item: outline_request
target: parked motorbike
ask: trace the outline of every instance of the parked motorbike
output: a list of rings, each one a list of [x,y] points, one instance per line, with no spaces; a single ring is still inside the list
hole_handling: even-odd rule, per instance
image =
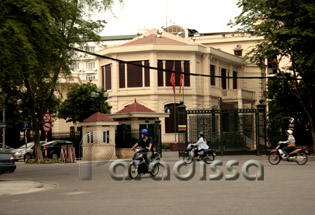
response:
[[[189,164],[193,161],[195,157],[199,156],[201,160],[203,160],[205,163],[210,164],[211,162],[211,161],[215,160],[216,152],[216,150],[211,149],[207,149],[203,151],[199,151],[198,153],[198,147],[191,143],[190,145],[189,143],[186,149],[185,154],[183,158],[185,163]]]
[[[308,152],[305,146],[298,148],[289,153],[289,157],[287,159],[283,152],[282,148],[286,146],[287,144],[280,143],[276,148],[269,153],[268,158],[269,163],[273,165],[277,165],[282,160],[286,160],[289,162],[295,162],[300,165],[302,165],[306,164],[308,160],[308,155],[307,157]]]
[[[143,156],[143,152],[142,154],[143,149],[141,147],[137,147],[135,150],[135,153],[130,164],[129,169],[129,177],[132,179],[134,179],[138,177],[138,175],[142,173],[142,174],[151,173],[149,174],[153,177],[157,175],[159,171],[159,163],[160,157],[159,153],[156,152],[151,155],[151,163],[155,162],[153,161],[158,161],[152,168],[150,172],[148,170],[149,166],[146,162]]]

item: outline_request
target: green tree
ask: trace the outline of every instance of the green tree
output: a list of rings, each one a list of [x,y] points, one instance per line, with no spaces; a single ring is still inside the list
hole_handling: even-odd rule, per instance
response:
[[[279,140],[283,140],[287,138],[284,131],[288,128],[291,119],[294,119],[293,123],[295,132],[294,133],[297,143],[301,145],[306,143],[304,140],[311,139],[310,128],[308,120],[306,115],[301,104],[298,100],[294,94],[294,90],[291,84],[285,80],[281,79],[273,79],[268,84],[268,91],[266,95],[268,99],[268,105],[269,109],[268,114],[268,124],[269,122],[268,133],[269,139],[273,145],[276,145]],[[306,89],[304,85],[303,87],[303,82],[299,82],[299,86],[304,95]],[[285,74],[285,77],[289,79],[292,75],[288,73],[278,74],[277,77],[281,77]]]
[[[1,52],[0,57],[0,86],[2,94],[9,95],[11,90],[16,90],[20,92],[23,104],[27,107],[30,115],[35,144],[35,153],[37,161],[43,158],[39,142],[40,137],[39,132],[42,124],[41,119],[44,112],[48,111],[53,101],[55,90],[59,77],[63,76],[67,78],[70,74],[71,57],[73,53],[72,47],[76,44],[82,44],[86,41],[99,39],[98,34],[105,24],[105,20],[98,20],[94,21],[88,18],[96,12],[109,10],[114,0],[7,0],[2,0],[0,4],[0,48]]]
[[[111,108],[106,101],[107,99],[104,88],[99,88],[94,84],[88,83],[86,84],[76,84],[72,86],[67,94],[67,99],[59,106],[58,113],[58,118],[63,118],[67,120],[67,122],[81,122],[96,112],[100,112],[105,113],[109,112],[110,108]],[[91,95],[94,93],[94,97]]]
[[[6,127],[6,144],[12,147],[18,148],[21,144],[20,139],[20,133],[22,130],[22,121],[31,121],[31,115],[30,111],[27,106],[23,103],[22,98],[22,94],[17,91],[12,91],[11,89],[10,94],[0,96],[0,107],[1,107],[5,107]],[[52,100],[48,109],[54,118],[56,118],[57,108],[60,103],[60,99],[53,95]],[[2,128],[0,132],[2,135]],[[0,110],[2,112],[2,108]]]
[[[304,111],[310,124],[313,141],[314,152],[315,150],[315,110],[314,106],[315,98],[315,53],[312,47],[315,47],[315,2],[308,0],[238,0],[238,6],[242,8],[241,14],[235,18],[235,22],[231,25],[236,25],[240,26],[239,31],[248,34],[264,38],[265,40],[259,43],[254,47],[247,54],[248,59],[261,65],[265,65],[266,59],[273,59],[276,55],[278,61],[289,59],[290,63],[287,67],[278,68],[278,73],[283,74],[283,78],[285,72],[291,72],[294,79],[286,79],[295,97],[296,97]]]

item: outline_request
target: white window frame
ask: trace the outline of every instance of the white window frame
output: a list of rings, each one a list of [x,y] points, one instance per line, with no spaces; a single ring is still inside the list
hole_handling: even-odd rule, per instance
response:
[[[89,144],[93,144],[93,131],[88,131],[87,134],[87,143]]]
[[[108,130],[103,130],[102,143],[105,144],[109,144],[110,142],[110,131]]]

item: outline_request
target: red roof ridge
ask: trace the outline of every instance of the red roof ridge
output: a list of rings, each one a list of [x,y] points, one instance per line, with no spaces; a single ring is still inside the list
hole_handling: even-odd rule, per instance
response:
[[[95,113],[86,119],[83,120],[83,122],[113,122],[115,121],[104,114],[99,112],[97,112]]]
[[[127,113],[136,113],[134,112],[141,113],[151,113],[156,112],[148,108],[143,105],[139,104],[135,99],[134,103],[131,104],[126,106],[126,107],[116,113],[116,114]]]

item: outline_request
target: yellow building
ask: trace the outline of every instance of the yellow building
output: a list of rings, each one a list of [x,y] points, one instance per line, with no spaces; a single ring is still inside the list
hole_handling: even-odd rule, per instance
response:
[[[167,143],[177,142],[177,129],[175,116],[176,108],[180,101],[184,101],[187,109],[210,109],[219,107],[219,98],[222,98],[224,109],[241,108],[255,108],[261,99],[265,100],[266,84],[266,79],[244,79],[239,77],[265,77],[273,74],[273,69],[266,59],[266,68],[261,68],[256,65],[243,62],[243,56],[255,45],[264,38],[251,37],[238,34],[234,32],[216,33],[200,33],[193,29],[189,29],[176,25],[161,29],[151,29],[135,35],[127,35],[108,37],[104,37],[102,41],[97,43],[91,42],[87,45],[93,47],[97,54],[136,64],[153,67],[158,69],[150,69],[103,58],[93,58],[96,66],[94,72],[95,77],[92,81],[98,85],[104,87],[108,93],[108,102],[112,106],[111,114],[115,114],[129,105],[133,104],[135,100],[141,105],[150,109],[157,114],[170,113],[170,118],[161,118],[162,130],[162,142]],[[78,60],[79,64],[75,67],[72,80],[60,80],[59,90],[65,100],[67,91],[72,83],[84,83],[90,80],[82,73],[84,66],[92,60],[84,58]],[[160,70],[162,69],[182,71],[193,75],[184,75],[182,82],[181,92],[179,94],[180,74],[175,74],[175,95],[171,82],[171,73]],[[57,120],[54,124],[53,133],[68,132],[73,123],[67,123],[63,120]],[[196,76],[192,74],[200,74],[202,76]],[[211,75],[216,77],[202,77]]]
[[[132,104],[134,100],[157,113],[163,113],[170,110],[170,117],[161,121],[162,127],[162,142],[175,142],[177,129],[174,114],[176,110],[176,104],[183,100],[188,109],[205,109],[218,108],[219,104],[219,98],[223,99],[224,108],[253,108],[257,105],[259,100],[264,98],[265,85],[264,81],[257,79],[252,80],[238,79],[237,77],[251,76],[258,77],[265,76],[265,70],[253,65],[244,65],[242,58],[234,54],[235,45],[240,42],[227,42],[232,48],[224,50],[220,48],[220,44],[212,43],[208,36],[195,35],[189,36],[190,31],[179,26],[164,30],[152,29],[147,31],[121,45],[106,48],[96,53],[102,55],[132,63],[163,69],[179,71],[192,74],[222,76],[222,78],[214,78],[189,75],[184,75],[182,82],[181,94],[179,92],[180,78],[180,74],[175,74],[175,83],[176,87],[174,96],[172,84],[170,83],[171,73],[160,70],[150,69],[103,58],[99,58],[100,71],[97,83],[107,89],[109,95],[108,101],[112,108],[111,113],[114,114],[128,105]]]

